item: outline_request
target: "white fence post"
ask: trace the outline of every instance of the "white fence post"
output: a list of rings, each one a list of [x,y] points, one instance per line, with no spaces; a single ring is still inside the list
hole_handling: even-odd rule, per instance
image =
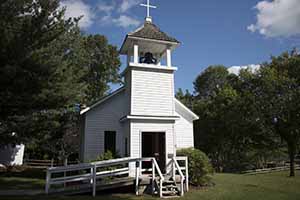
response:
[[[188,162],[188,157],[186,157],[185,162],[186,178],[185,176],[186,182],[186,190],[188,193],[189,189],[189,177]]]
[[[174,162],[175,158],[173,158],[172,161],[172,177],[175,182],[176,180],[176,172],[175,163]]]
[[[136,161],[136,166],[135,179],[136,179],[135,183],[135,187],[136,195],[139,195],[139,175],[140,171],[139,173],[140,162],[138,161]]]
[[[180,195],[183,196],[184,194],[184,185],[183,181],[184,181],[182,177],[181,176],[181,180],[180,189],[181,187],[180,191]]]
[[[160,179],[160,182],[159,195],[161,199],[163,197],[162,193],[163,181],[164,180]]]
[[[66,167],[68,164],[68,159],[66,157],[64,160],[64,166]],[[66,172],[64,172],[64,179],[66,176]],[[64,190],[66,186],[66,183],[64,183]]]
[[[96,165],[94,165],[93,170],[93,197],[97,196],[96,195],[96,182],[97,170],[95,169],[97,169]]]
[[[51,172],[49,172],[48,168],[46,174],[46,179],[45,190],[46,194],[49,194],[50,184]]]
[[[152,160],[152,195],[154,195],[155,187],[155,182],[154,184],[155,178],[155,165],[153,161],[153,158]]]

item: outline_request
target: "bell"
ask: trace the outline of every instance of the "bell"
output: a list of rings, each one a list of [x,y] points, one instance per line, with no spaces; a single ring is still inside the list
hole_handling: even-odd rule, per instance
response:
[[[142,56],[140,61],[141,63],[152,64],[156,64],[157,60],[154,58],[152,53],[148,52],[146,53],[145,54],[143,58]]]

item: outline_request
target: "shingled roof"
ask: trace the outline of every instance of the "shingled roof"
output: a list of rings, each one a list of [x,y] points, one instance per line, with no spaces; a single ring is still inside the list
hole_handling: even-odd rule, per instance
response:
[[[160,30],[157,26],[150,22],[148,22],[146,21],[142,27],[138,29],[134,32],[128,34],[129,37],[135,37],[149,39],[159,40],[171,42],[177,43],[181,43],[179,41],[174,38],[169,36],[165,33]]]

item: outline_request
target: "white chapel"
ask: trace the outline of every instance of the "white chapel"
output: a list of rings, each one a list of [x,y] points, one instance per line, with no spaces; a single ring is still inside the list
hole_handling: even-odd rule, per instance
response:
[[[120,50],[121,55],[127,56],[127,66],[121,74],[124,79],[124,85],[116,91],[105,97],[93,105],[81,111],[82,121],[82,128],[80,158],[84,161],[91,161],[104,152],[109,151],[116,153],[122,157],[140,158],[145,157],[155,157],[161,170],[165,171],[168,160],[176,155],[176,150],[183,148],[194,147],[193,121],[198,119],[198,116],[175,98],[174,83],[174,76],[177,70],[172,61],[172,52],[179,46],[180,42],[174,38],[161,31],[152,21],[152,19],[149,15],[149,6],[148,8],[148,15],[143,25],[133,32],[127,34]]]

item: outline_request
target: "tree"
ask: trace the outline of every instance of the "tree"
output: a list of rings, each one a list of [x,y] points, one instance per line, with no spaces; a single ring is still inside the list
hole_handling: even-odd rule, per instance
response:
[[[194,111],[198,114],[200,119],[195,122],[195,145],[206,152],[212,160],[214,165],[218,170],[233,171],[239,171],[254,167],[252,160],[253,155],[259,155],[255,153],[264,150],[271,151],[277,147],[274,138],[272,137],[270,129],[264,126],[260,112],[257,108],[256,99],[255,95],[251,91],[250,82],[253,78],[254,74],[246,70],[242,71],[239,76],[228,73],[225,67],[216,66],[216,69],[210,67],[198,76],[194,84],[200,84],[194,88],[200,91],[195,91],[197,95],[194,104]]]
[[[222,65],[212,65],[214,66],[210,66],[203,72],[197,77],[194,83],[194,90],[198,98],[207,98],[216,95],[216,93],[222,86],[226,85],[227,79],[227,78],[229,74],[226,67]]]
[[[290,53],[287,52],[277,57],[272,57],[272,61],[269,63],[265,63],[262,68],[253,81],[253,92],[257,93],[260,112],[263,114],[265,125],[270,127],[274,133],[280,136],[282,140],[286,142],[287,147],[290,160],[290,176],[295,176],[295,171],[294,160],[300,140],[300,82],[300,57],[294,50]]]
[[[185,93],[183,92],[181,88],[180,87],[176,93],[175,97],[182,103],[186,106],[191,109],[193,109],[193,102],[194,96],[188,91],[190,90],[186,90]]]
[[[59,9],[59,0],[19,0],[15,1],[7,0],[1,2],[0,13],[0,43],[1,47],[0,64],[0,145],[5,145],[9,143],[33,143],[47,142],[59,151],[67,148],[63,147],[59,149],[55,143],[48,142],[51,138],[58,141],[72,130],[72,135],[77,130],[73,125],[79,112],[73,113],[74,105],[89,104],[103,96],[109,89],[109,84],[121,82],[118,73],[120,65],[117,48],[109,44],[105,37],[100,35],[87,35],[81,32],[77,25],[79,18],[65,20],[64,9]],[[12,137],[12,132],[17,133]]]
[[[11,141],[18,142],[26,137],[24,131],[17,132],[16,136],[12,137],[11,133],[16,131],[15,125],[18,123],[28,121],[28,117],[36,110],[44,108],[44,102],[47,101],[47,97],[43,98],[39,95],[43,89],[47,88],[49,76],[55,69],[51,66],[40,63],[38,52],[62,34],[66,32],[73,23],[69,20],[64,20],[64,10],[58,10],[59,1],[55,0],[51,1],[39,0],[35,1],[31,0],[6,0],[1,1],[0,22],[0,44],[1,48],[0,61],[0,110],[1,114],[0,118],[1,144],[6,144]]]

